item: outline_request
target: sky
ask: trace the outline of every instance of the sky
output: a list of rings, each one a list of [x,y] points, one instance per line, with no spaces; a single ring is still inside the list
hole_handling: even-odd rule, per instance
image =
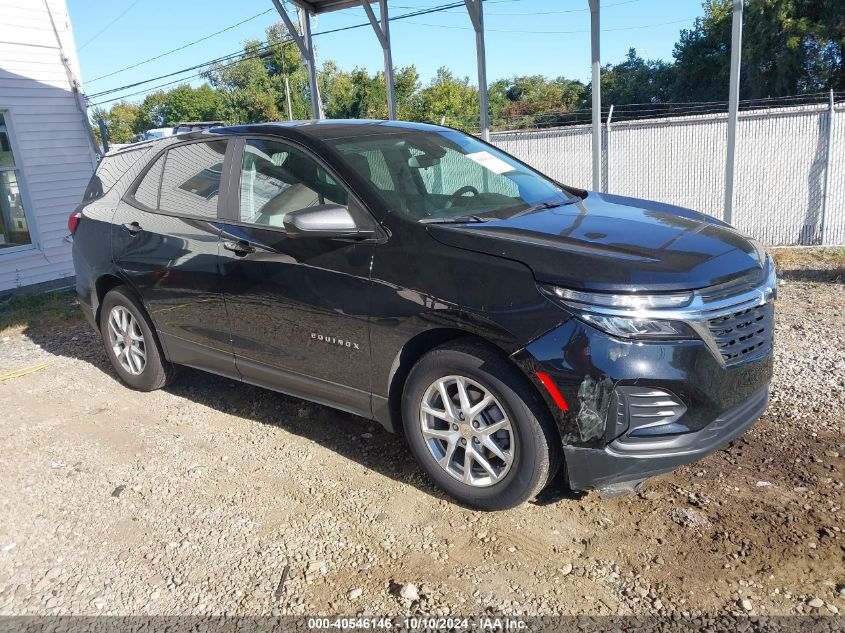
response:
[[[245,39],[264,39],[264,28],[279,19],[270,0],[201,0],[67,0],[75,36],[85,93],[91,95],[177,71],[240,50]],[[484,0],[488,82],[516,75],[539,74],[552,78],[562,76],[587,82],[590,78],[590,16],[587,0]],[[621,61],[630,47],[646,58],[670,60],[681,30],[691,28],[696,17],[702,14],[701,0],[601,0],[601,63]],[[415,65],[424,84],[428,83],[441,65],[449,67],[457,76],[468,77],[477,85],[477,74],[474,33],[466,10],[462,7],[390,22],[394,67]],[[382,51],[361,7],[320,15],[312,25],[319,63],[332,59],[345,71],[361,66],[373,72],[383,69]],[[194,86],[202,82],[192,71],[91,100],[93,104],[122,95],[138,101],[153,87],[182,78]],[[448,4],[450,0],[389,0],[391,18],[413,11]],[[232,28],[182,50],[107,77],[112,73],[243,22]],[[320,36],[316,33],[363,23],[365,27]]]

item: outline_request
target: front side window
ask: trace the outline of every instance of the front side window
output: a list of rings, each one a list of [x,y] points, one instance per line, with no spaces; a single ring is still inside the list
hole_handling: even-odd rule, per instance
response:
[[[240,222],[282,228],[285,215],[290,212],[318,205],[329,204],[347,205],[348,199],[347,193],[329,173],[303,151],[282,142],[256,139],[249,139],[245,141],[240,188]]]
[[[16,163],[6,122],[7,113],[0,111],[0,249],[32,244],[19,184],[20,170]]]
[[[549,206],[565,204],[578,199],[552,181],[494,148],[471,136],[452,130],[434,131],[406,129],[352,137],[347,136],[328,141],[347,164],[374,187],[389,208],[419,221],[446,221],[472,216],[475,220],[502,219],[540,205]]]
[[[223,141],[211,141],[194,143],[174,147],[166,153],[162,173],[158,207],[162,211],[179,215],[188,215],[211,219],[216,219],[219,193],[227,142]]]

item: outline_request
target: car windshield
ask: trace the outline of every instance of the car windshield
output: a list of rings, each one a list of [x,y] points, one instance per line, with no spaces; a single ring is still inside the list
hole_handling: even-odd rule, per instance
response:
[[[559,206],[579,199],[540,174],[478,139],[457,131],[398,130],[393,132],[339,138],[326,141],[338,152],[348,165],[375,187],[388,207],[420,222],[473,222],[507,218],[534,208]]]

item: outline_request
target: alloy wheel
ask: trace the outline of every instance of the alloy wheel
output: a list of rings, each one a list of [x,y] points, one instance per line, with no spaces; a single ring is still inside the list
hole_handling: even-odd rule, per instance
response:
[[[449,375],[436,380],[425,391],[420,407],[420,424],[424,440],[431,454],[440,466],[453,477],[466,484],[476,487],[486,487],[501,481],[513,465],[515,454],[514,432],[505,409],[487,387],[475,380],[459,375]]]
[[[132,375],[138,375],[142,373],[146,365],[146,343],[140,325],[135,317],[124,307],[119,305],[112,308],[108,318],[108,330],[111,347],[117,360],[123,369]]]

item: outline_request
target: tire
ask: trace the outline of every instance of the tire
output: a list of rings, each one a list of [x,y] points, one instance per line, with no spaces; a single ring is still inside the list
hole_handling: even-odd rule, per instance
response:
[[[164,359],[160,344],[146,311],[137,299],[126,288],[118,287],[108,292],[102,302],[100,312],[100,330],[106,352],[112,365],[120,378],[127,386],[140,391],[153,391],[168,385],[175,375],[175,367]],[[122,351],[119,359],[116,346],[123,350],[127,348],[126,336],[115,336],[127,331],[131,333],[130,337],[132,350],[127,357]],[[118,343],[113,345],[113,336],[118,339]],[[132,318],[122,318],[125,314]],[[143,350],[142,354],[135,350]]]
[[[437,348],[423,356],[411,370],[405,385],[402,402],[403,423],[410,447],[420,465],[437,485],[462,504],[482,510],[499,510],[514,507],[535,496],[555,475],[562,460],[561,441],[549,411],[525,376],[498,351],[480,343],[464,341]],[[445,405],[441,385],[445,390],[460,418],[449,418],[449,407]],[[495,401],[479,414],[472,413],[488,395]],[[471,408],[461,407],[460,386],[461,381]],[[468,482],[466,463],[468,451],[471,455]],[[511,428],[496,431],[504,420]],[[490,441],[496,445],[498,453],[491,451]],[[475,462],[480,451],[483,460]],[[498,455],[511,458],[509,463]],[[487,436],[487,429],[495,433]]]

